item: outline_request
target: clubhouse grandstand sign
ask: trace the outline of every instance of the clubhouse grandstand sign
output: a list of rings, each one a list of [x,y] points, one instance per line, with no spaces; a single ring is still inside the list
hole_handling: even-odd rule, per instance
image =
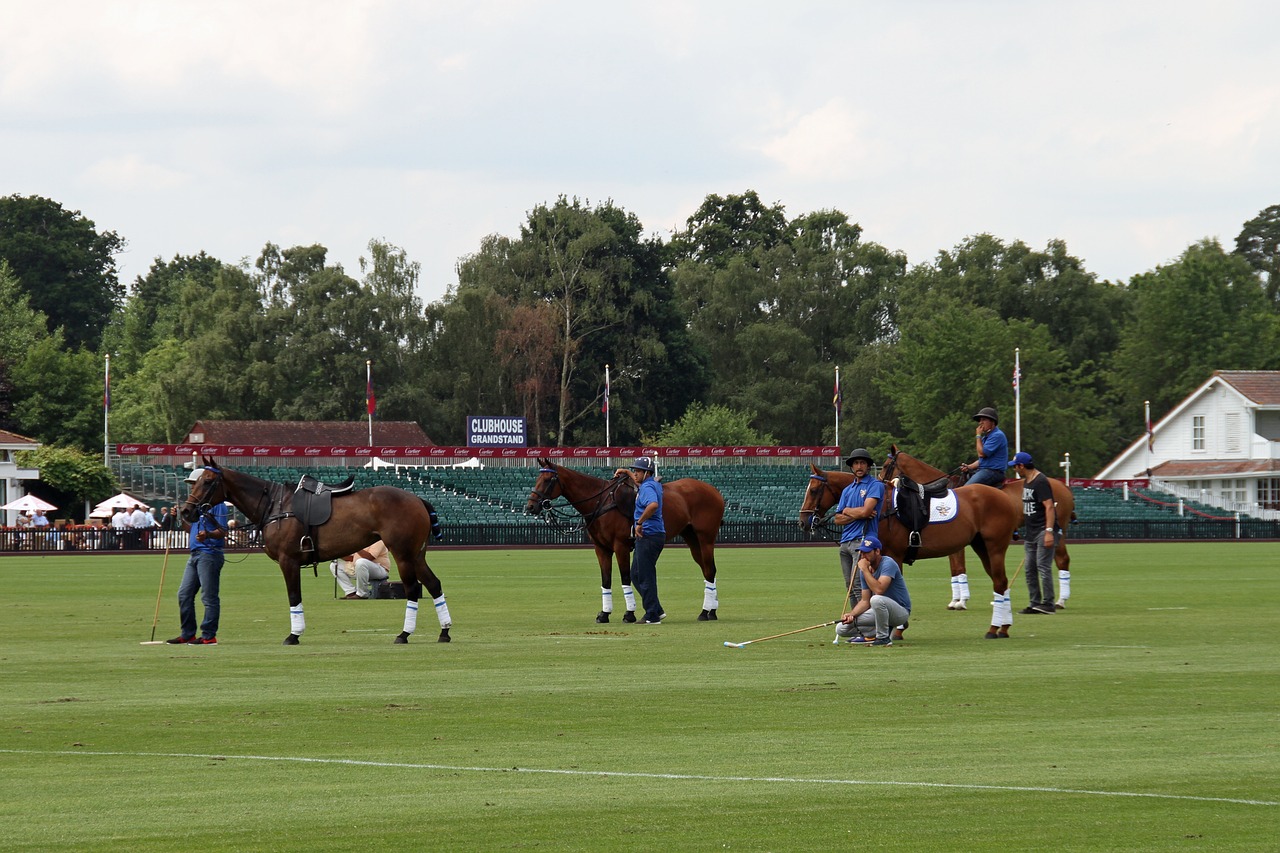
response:
[[[197,444],[118,444],[115,453],[127,457],[189,457],[193,454],[202,454],[225,459],[249,458],[298,459],[336,458],[397,460],[410,464],[467,458],[534,459],[543,457],[558,460],[631,458],[642,455],[656,456],[661,459],[700,459],[765,458],[831,460],[840,457],[840,448],[833,446],[711,446],[646,448],[638,446],[618,447],[481,447],[459,446],[331,446],[297,445],[274,446]]]

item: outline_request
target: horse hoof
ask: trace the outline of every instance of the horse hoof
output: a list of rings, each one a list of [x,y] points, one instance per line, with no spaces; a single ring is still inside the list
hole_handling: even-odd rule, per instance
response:
[[[596,623],[601,624],[609,623],[609,612],[602,611],[596,616],[595,621]]]
[[[636,623],[636,617],[634,611],[627,611],[623,616],[623,623]]]
[[[299,636],[291,633],[284,640],[282,644],[288,646],[299,645]]]
[[[988,631],[984,636],[985,639],[991,640],[998,639],[999,635],[994,632]]]
[[[709,610],[703,609],[697,618],[697,621],[718,621],[718,618],[714,609]]]
[[[443,628],[438,638],[438,643],[447,643],[451,642],[451,638],[449,634],[449,628]]]
[[[407,644],[410,634],[403,631],[395,637],[392,644]]]

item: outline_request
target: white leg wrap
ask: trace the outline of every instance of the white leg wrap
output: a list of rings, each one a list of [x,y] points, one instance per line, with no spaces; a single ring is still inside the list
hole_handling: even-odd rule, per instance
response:
[[[300,602],[298,606],[290,608],[290,617],[291,633],[295,635],[301,635],[305,629],[305,619],[303,606]]]
[[[1070,596],[1070,570],[1059,570],[1058,575],[1060,588],[1059,591],[1058,603],[1065,604]]]
[[[717,588],[715,583],[704,581],[704,598],[703,609],[709,611],[718,609],[718,603]]]
[[[601,589],[602,599],[602,612],[607,613],[613,613],[613,597],[611,589],[602,587]]]
[[[627,612],[635,612],[636,606],[635,595],[633,589],[630,585],[623,585],[622,588]]]
[[[992,604],[993,608],[992,625],[997,626],[1011,625],[1013,621],[1013,613],[1009,594],[1006,590],[1006,594],[995,594]]]
[[[433,601],[440,626],[443,629],[450,628],[452,623],[445,596],[441,595],[440,597],[433,599]]]
[[[959,583],[960,592],[959,601],[967,602],[970,598],[970,592],[967,573],[962,573],[955,578]]]
[[[960,597],[961,585],[959,576],[953,576],[950,581],[951,585],[951,600],[953,603],[961,600]]]
[[[416,624],[418,612],[418,602],[407,600],[403,631],[407,634],[412,634],[416,629]]]

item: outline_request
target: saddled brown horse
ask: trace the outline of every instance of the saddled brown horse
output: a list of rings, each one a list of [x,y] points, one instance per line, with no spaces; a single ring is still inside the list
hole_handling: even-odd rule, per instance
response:
[[[601,578],[602,609],[595,620],[606,624],[612,611],[612,563],[616,560],[625,600],[624,622],[635,622],[635,601],[631,585],[630,568],[633,543],[631,538],[635,488],[624,475],[607,480],[555,464],[548,459],[539,458],[540,470],[526,505],[526,512],[539,516],[554,510],[552,502],[563,496],[581,516],[597,557]],[[713,485],[691,478],[683,478],[663,483],[663,517],[667,541],[682,536],[704,577],[704,602],[697,621],[716,620],[718,607],[714,547],[723,519],[725,505],[723,497]]]
[[[381,539],[394,558],[407,595],[404,629],[393,642],[404,644],[415,630],[421,589],[424,585],[432,598],[441,629],[438,642],[449,642],[451,622],[441,583],[425,561],[425,550],[432,532],[438,533],[439,525],[434,508],[426,501],[397,487],[381,486],[333,495],[329,520],[311,530],[304,526],[293,511],[294,488],[262,479],[218,465],[212,457],[203,457],[203,471],[194,483],[180,513],[189,524],[218,502],[229,501],[261,530],[264,550],[280,566],[286,585],[290,608],[290,631],[283,644],[296,646],[305,628],[300,579],[300,566],[345,557]]]
[[[954,490],[957,503],[954,517],[946,522],[929,524],[923,532],[916,558],[949,556],[973,546],[991,580],[994,594],[992,621],[986,638],[1008,637],[1012,619],[1005,562],[1005,555],[1016,527],[1013,506],[999,490],[978,486],[967,486]],[[893,512],[893,479],[902,462],[914,462],[901,451],[889,456],[880,475],[886,490],[878,532],[885,553],[903,566],[908,547],[910,531]],[[812,472],[800,512],[800,524],[808,530],[839,502],[840,494],[852,479],[852,473],[837,471],[823,471],[811,464]]]

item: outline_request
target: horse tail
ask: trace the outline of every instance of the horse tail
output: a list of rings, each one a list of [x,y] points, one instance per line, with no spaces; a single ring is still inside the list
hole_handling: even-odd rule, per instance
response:
[[[433,505],[425,499],[420,498],[429,515],[432,537],[440,541],[443,537],[442,528],[436,511]]]

